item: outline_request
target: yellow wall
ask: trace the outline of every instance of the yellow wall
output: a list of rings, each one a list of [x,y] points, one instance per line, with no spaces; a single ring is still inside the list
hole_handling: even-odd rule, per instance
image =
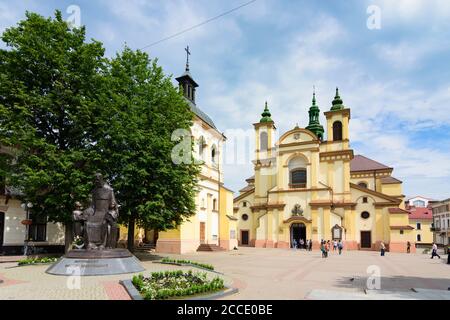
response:
[[[424,244],[429,244],[433,243],[433,233],[431,230],[432,219],[410,219],[409,221],[409,225],[415,229],[414,232],[414,241],[419,244],[423,243]],[[421,230],[417,230],[417,223],[421,223]],[[417,235],[420,234],[421,236],[421,241],[417,241]]]

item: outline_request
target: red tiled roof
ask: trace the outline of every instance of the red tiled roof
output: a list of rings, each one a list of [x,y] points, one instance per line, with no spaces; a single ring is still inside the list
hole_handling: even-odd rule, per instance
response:
[[[402,183],[402,181],[393,177],[389,176],[390,177],[384,177],[380,179],[382,184],[391,184]]]
[[[369,171],[373,170],[392,169],[390,167],[368,158],[361,155],[355,155],[353,159],[351,160],[350,165],[350,170],[353,171]]]
[[[430,208],[422,207],[412,207],[408,210],[409,212],[409,219],[432,219],[432,211]]]
[[[391,226],[390,229],[393,230],[413,230],[414,228],[414,227],[407,225],[409,226]]]
[[[247,186],[239,190],[239,192],[243,193],[241,192],[246,192],[253,189],[255,187],[251,186]]]
[[[404,210],[400,208],[389,208],[388,210],[390,214],[400,214],[409,213],[409,211]]]

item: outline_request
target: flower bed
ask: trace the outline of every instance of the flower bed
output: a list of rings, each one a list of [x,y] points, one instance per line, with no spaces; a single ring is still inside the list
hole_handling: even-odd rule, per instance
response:
[[[224,280],[216,276],[213,280],[207,280],[207,273],[194,273],[190,270],[186,272],[179,270],[177,271],[153,272],[149,277],[145,277],[141,274],[133,277],[132,282],[133,284],[145,300],[156,300],[174,298],[178,298],[219,291],[224,289]]]
[[[39,264],[53,263],[57,261],[59,259],[55,257],[42,257],[40,258],[31,258],[23,259],[18,261],[18,265],[20,266],[24,265]]]
[[[210,270],[214,270],[214,268],[212,265],[204,264],[188,260],[177,260],[168,258],[164,258],[160,261],[163,263],[181,264],[181,265],[185,264],[188,265],[197,266],[206,269]]]

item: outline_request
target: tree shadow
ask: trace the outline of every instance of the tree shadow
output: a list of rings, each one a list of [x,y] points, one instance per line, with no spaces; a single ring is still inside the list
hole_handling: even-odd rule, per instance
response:
[[[164,257],[154,253],[142,252],[134,252],[133,254],[141,261],[143,262],[148,261],[155,261],[163,259]]]
[[[435,278],[431,277],[429,278],[410,276],[381,276],[380,285],[381,290],[403,291],[407,291],[413,288],[443,290],[450,290],[450,278]],[[334,284],[338,287],[343,288],[350,288],[357,289],[364,291],[367,287],[369,275],[368,276],[358,277],[359,276],[352,277],[350,276],[337,279]],[[373,282],[371,277],[369,284]]]

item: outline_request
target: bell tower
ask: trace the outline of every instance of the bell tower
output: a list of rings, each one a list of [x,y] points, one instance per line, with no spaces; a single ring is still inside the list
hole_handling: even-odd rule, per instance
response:
[[[330,144],[332,142],[335,148],[333,149],[344,150],[349,148],[349,129],[350,113],[350,109],[345,107],[341,98],[339,94],[339,90],[340,89],[336,88],[336,94],[332,102],[332,106],[330,111],[324,113],[326,117],[327,121],[327,140]]]
[[[176,78],[179,84],[180,88],[180,90],[183,94],[186,99],[195,105],[196,87],[197,89],[198,85],[194,80],[190,72],[189,65],[189,57],[191,53],[189,50],[189,46],[188,45],[185,49],[186,53],[186,66],[185,71],[181,76]]]
[[[276,159],[274,146],[275,144],[275,138],[276,128],[266,101],[264,110],[261,115],[262,117],[259,122],[254,124],[255,132],[255,160],[253,161],[255,170],[255,197],[267,197],[267,191],[272,187],[275,182],[275,174],[273,169],[277,167],[275,161]]]
[[[324,133],[324,129],[319,120],[320,113],[320,109],[319,108],[316,104],[315,90],[314,89],[313,95],[312,104],[309,110],[309,123],[306,129],[311,131],[312,132],[317,136],[320,141],[323,141]]]
[[[350,109],[345,107],[339,93],[339,89],[336,87],[336,93],[330,111],[325,112],[327,123],[327,140],[325,143],[325,149],[322,153],[321,161],[327,161],[328,173],[327,182],[332,188],[334,192],[334,201],[343,202],[351,202],[350,183],[350,162],[353,158],[353,151],[349,146],[349,131]]]

